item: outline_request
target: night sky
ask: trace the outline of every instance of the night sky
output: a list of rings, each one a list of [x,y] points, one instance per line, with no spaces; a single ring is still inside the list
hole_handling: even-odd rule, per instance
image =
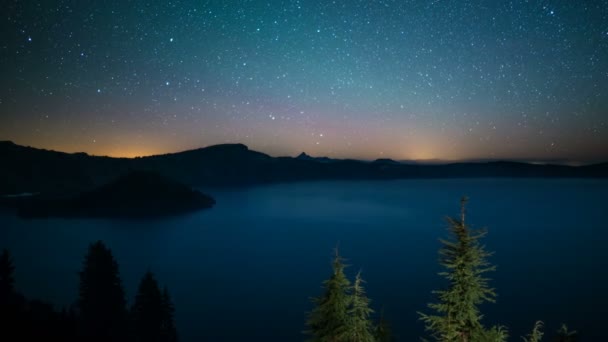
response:
[[[608,1],[565,0],[547,1],[466,0],[404,1],[137,1],[119,0],[35,1],[3,1],[0,23],[0,139],[42,148],[116,156],[132,156],[171,152],[229,142],[239,142],[272,155],[296,155],[305,150],[308,154],[344,158],[444,159],[508,159],[583,162],[608,161]]]

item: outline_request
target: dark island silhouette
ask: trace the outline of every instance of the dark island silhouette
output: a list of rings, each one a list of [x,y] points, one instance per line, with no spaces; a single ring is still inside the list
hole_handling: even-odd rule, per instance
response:
[[[212,207],[215,203],[214,199],[181,183],[172,180],[153,172],[147,171],[133,171],[107,184],[92,190],[83,192],[75,196],[67,198],[51,198],[43,196],[28,196],[20,198],[17,206],[19,215],[28,218],[63,217],[95,217],[144,218],[174,215]]]
[[[108,183],[135,170],[151,171],[191,187],[236,187],[268,183],[319,180],[382,180],[424,178],[532,177],[545,178],[608,178],[608,163],[580,166],[540,164],[506,161],[435,164],[405,163],[387,159],[368,161],[345,159],[316,158],[303,153],[296,157],[272,157],[263,153],[251,150],[243,144],[224,144],[176,153],[134,158],[119,158],[92,156],[85,153],[66,153],[21,146],[8,141],[0,142],[0,195],[12,195],[26,193],[38,193],[51,196],[73,196]]]

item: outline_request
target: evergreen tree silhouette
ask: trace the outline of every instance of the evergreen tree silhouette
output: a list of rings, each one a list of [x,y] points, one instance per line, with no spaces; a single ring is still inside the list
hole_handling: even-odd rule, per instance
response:
[[[323,296],[312,299],[316,306],[309,314],[307,324],[309,330],[305,332],[312,336],[311,341],[334,342],[344,341],[343,337],[348,327],[348,312],[350,301],[349,291],[350,283],[344,273],[345,266],[337,248],[335,250],[335,256],[332,267],[333,273],[330,278],[324,282],[325,292]]]
[[[9,251],[5,248],[0,256],[0,304],[7,304],[7,300],[14,294],[14,272],[15,268],[12,261]]]
[[[83,269],[80,273],[80,283],[78,305],[80,312],[81,326],[84,339],[91,341],[125,341],[126,323],[126,304],[125,295],[119,275],[119,267],[110,250],[100,240],[90,246],[83,264]]]
[[[449,231],[453,236],[451,240],[441,240],[443,246],[440,250],[440,263],[446,270],[439,274],[448,280],[448,289],[433,292],[438,296],[439,302],[427,305],[437,313],[432,315],[420,313],[421,320],[425,322],[427,330],[436,341],[455,341],[459,342],[480,341],[503,341],[508,336],[502,327],[494,327],[486,331],[481,323],[482,316],[478,306],[485,302],[494,302],[496,294],[488,284],[489,279],[485,278],[483,274],[496,269],[486,260],[490,255],[478,241],[486,235],[486,231],[473,231],[465,224],[465,218],[467,198],[463,197],[461,201],[461,215],[460,219],[448,217]]]
[[[63,316],[55,311],[52,305],[46,302],[38,300],[27,300],[24,296],[17,292],[14,286],[15,281],[14,276],[15,267],[8,251],[4,250],[0,256],[0,341],[13,341],[17,340],[30,341],[43,339],[50,340],[73,341],[75,336],[73,335],[74,329]]]
[[[555,341],[560,342],[574,342],[578,341],[578,335],[577,331],[570,331],[567,326],[567,325],[563,324],[557,332],[557,336],[555,340]]]
[[[543,326],[543,322],[541,321],[537,321],[534,326],[532,332],[527,336],[522,338],[524,342],[539,342],[541,341],[544,334],[542,331]]]
[[[143,277],[140,283],[131,312],[132,317],[135,341],[146,341],[153,342],[162,340],[161,335],[163,319],[163,304],[161,292],[154,276],[151,272],[147,272]]]
[[[133,329],[134,340],[144,342],[177,342],[177,335],[173,319],[174,308],[167,288],[164,288],[161,294],[158,283],[151,272],[147,272],[142,279],[131,311],[132,315]]]
[[[350,302],[350,307],[348,311],[348,324],[347,329],[341,340],[351,342],[374,342],[375,338],[373,334],[373,325],[370,319],[371,315],[374,311],[369,307],[370,301],[367,297],[363,285],[363,280],[361,277],[361,271],[356,276],[354,284],[352,287]]]
[[[390,326],[388,322],[384,316],[384,310],[382,310],[379,317],[378,322],[375,328],[374,336],[375,336],[377,342],[390,342],[394,341],[394,337],[392,335],[392,331]]]
[[[8,250],[4,249],[0,257],[0,341],[8,340],[12,335],[21,330],[25,322],[23,321],[24,301],[15,291],[14,286],[14,272],[15,268],[12,259]]]
[[[178,342],[178,336],[174,321],[174,314],[175,310],[167,287],[164,286],[162,296],[162,320],[161,333],[163,337],[163,341],[170,342]]]

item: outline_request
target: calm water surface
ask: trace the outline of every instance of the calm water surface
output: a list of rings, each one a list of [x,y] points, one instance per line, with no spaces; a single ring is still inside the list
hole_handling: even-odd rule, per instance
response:
[[[583,333],[585,340],[606,339],[608,332],[603,326],[608,313],[607,273],[608,255],[608,180],[469,179],[465,180],[415,180],[372,182],[320,182],[275,185],[236,190],[204,189],[216,198],[217,206],[211,210],[174,218],[144,222],[105,220],[21,220],[7,213],[0,213],[0,247],[9,247],[15,260],[17,285],[28,297],[46,299],[60,305],[72,304],[77,297],[78,272],[89,243],[101,239],[112,249],[119,263],[124,286],[131,299],[140,278],[148,270],[153,271],[162,285],[168,285],[175,303],[177,324],[183,341],[294,341],[303,340],[305,312],[310,309],[309,297],[321,294],[321,281],[329,276],[332,249],[338,242],[351,267],[347,269],[351,276],[361,269],[373,304],[378,311],[383,308],[401,342],[415,340],[424,332],[415,312],[425,310],[425,304],[433,298],[430,292],[444,284],[436,274],[438,239],[446,234],[445,215],[458,215],[460,197],[465,194],[471,197],[468,220],[476,227],[490,229],[485,243],[495,254],[491,259],[499,268],[491,277],[499,295],[498,302],[484,307],[487,322],[507,325],[515,342],[539,319],[544,320],[548,330],[556,330],[562,321]]]

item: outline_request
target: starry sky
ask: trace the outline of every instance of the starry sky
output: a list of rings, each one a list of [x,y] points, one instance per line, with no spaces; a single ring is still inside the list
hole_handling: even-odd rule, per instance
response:
[[[271,155],[296,155],[303,151],[312,155],[345,158],[439,159],[443,160],[510,159],[535,161],[592,162],[608,160],[608,1],[576,0],[535,1],[531,0],[327,1],[311,0],[289,1],[120,0],[26,1],[3,1],[0,23],[0,140],[62,151],[128,157],[178,151],[221,143],[239,142]]]

